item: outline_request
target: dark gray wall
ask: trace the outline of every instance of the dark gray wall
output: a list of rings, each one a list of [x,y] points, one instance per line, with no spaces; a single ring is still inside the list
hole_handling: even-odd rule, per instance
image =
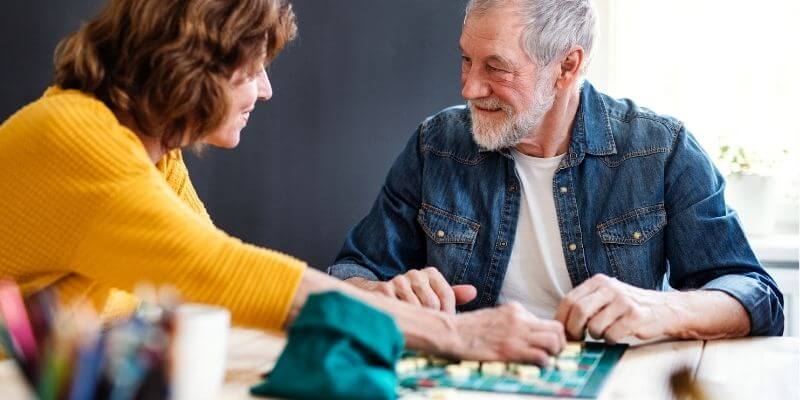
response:
[[[327,266],[335,256],[349,228],[368,211],[391,164],[421,119],[445,107],[460,102],[458,41],[465,0],[293,0],[299,22],[299,38],[277,59],[270,72],[274,93],[273,99],[258,106],[237,150],[210,150],[201,157],[187,157],[192,178],[216,225],[245,241],[291,253],[316,266]],[[25,103],[35,100],[51,80],[53,50],[59,39],[93,14],[103,1],[49,1],[5,2],[0,17],[0,80],[0,119],[5,119]]]

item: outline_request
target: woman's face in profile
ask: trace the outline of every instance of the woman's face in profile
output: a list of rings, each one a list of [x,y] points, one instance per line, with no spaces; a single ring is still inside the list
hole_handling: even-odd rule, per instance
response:
[[[238,145],[241,132],[246,125],[250,114],[254,108],[257,100],[269,100],[272,95],[272,89],[265,69],[261,67],[253,74],[248,74],[247,68],[241,68],[235,72],[231,78],[231,100],[230,107],[223,123],[214,131],[204,137],[203,142],[215,146],[225,148],[233,148]]]

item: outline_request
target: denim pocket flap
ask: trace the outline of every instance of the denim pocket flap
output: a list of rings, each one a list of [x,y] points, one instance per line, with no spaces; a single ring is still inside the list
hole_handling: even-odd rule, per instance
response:
[[[418,213],[417,221],[430,239],[438,244],[456,243],[465,244],[473,244],[476,238],[480,225],[476,222],[445,211],[424,203]]]
[[[666,214],[663,203],[655,205],[635,209],[597,225],[597,230],[602,242],[608,244],[618,244],[639,245],[643,244],[660,232],[666,224]]]

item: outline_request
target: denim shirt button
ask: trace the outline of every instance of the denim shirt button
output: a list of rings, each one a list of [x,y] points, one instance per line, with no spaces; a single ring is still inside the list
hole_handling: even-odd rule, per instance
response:
[[[507,245],[508,244],[507,241],[503,240],[502,240],[498,243],[498,247],[501,248],[505,248]]]
[[[559,187],[561,188],[559,189],[562,194],[564,194],[568,192],[568,191],[567,187],[561,186],[563,187]]]
[[[636,240],[640,239],[642,236],[641,232],[635,231],[632,236]]]
[[[568,249],[571,251],[575,251],[577,248],[576,244],[572,243],[571,242],[568,246]]]
[[[441,230],[438,230],[436,233],[437,238],[444,238],[445,236],[445,232]]]
[[[513,184],[511,185],[510,185],[508,189],[510,193],[511,192],[516,192],[517,188],[517,186]]]

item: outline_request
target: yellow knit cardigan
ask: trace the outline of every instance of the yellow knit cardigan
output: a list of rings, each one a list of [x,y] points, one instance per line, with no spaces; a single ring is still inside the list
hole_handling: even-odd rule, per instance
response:
[[[177,288],[187,301],[221,305],[231,310],[234,323],[272,330],[280,329],[285,320],[305,267],[304,263],[284,254],[246,244],[215,228],[191,184],[180,150],[171,152],[154,165],[136,135],[118,122],[111,110],[102,102],[87,94],[53,87],[47,90],[43,97],[23,108],[0,125],[0,278],[16,279],[26,294],[48,287],[55,287],[65,302],[88,296],[108,317],[130,312],[136,303],[129,294],[137,283],[170,284]]]

